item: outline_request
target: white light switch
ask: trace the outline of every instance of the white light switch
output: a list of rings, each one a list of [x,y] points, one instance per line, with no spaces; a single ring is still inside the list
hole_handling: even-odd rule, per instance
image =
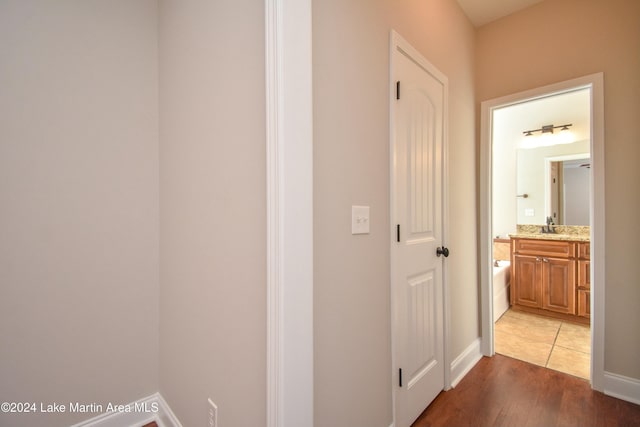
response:
[[[533,208],[526,208],[524,212],[524,215],[527,217],[531,217],[535,216],[535,212]]]
[[[370,206],[352,206],[352,234],[368,234],[370,231]]]

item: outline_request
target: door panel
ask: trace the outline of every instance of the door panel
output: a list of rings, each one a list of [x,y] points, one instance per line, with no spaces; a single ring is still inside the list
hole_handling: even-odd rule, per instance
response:
[[[436,293],[433,270],[408,281],[408,311],[407,315],[409,332],[409,336],[414,338],[407,343],[407,360],[406,371],[409,375],[407,379],[407,388],[412,388],[429,370],[433,363],[437,363],[436,353],[437,345],[435,341],[438,332],[434,330],[436,323],[436,308],[432,306],[436,298]]]
[[[434,201],[437,170],[424,167],[432,164],[435,154],[436,140],[435,142],[436,113],[433,101],[422,88],[416,87],[407,81],[404,95],[402,111],[408,113],[409,117],[404,118],[407,127],[405,136],[408,147],[408,186],[407,190],[409,199],[408,222],[411,226],[409,243],[417,242],[417,239],[433,239],[435,234],[435,221],[437,216],[434,210]]]

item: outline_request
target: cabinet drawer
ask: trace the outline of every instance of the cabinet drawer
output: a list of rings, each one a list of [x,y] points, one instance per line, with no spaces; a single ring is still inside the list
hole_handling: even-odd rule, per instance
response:
[[[514,239],[513,243],[513,251],[517,254],[541,256],[549,256],[559,258],[575,258],[575,243],[563,241],[540,240],[530,239]]]
[[[589,260],[590,258],[590,243],[579,243],[578,248],[578,256],[580,259]]]

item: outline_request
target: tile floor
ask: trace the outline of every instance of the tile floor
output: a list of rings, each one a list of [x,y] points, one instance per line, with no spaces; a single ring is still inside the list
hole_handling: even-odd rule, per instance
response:
[[[580,325],[560,320],[512,310],[508,310],[495,324],[495,351],[500,354],[569,374],[588,380],[590,372],[590,329],[588,325]]]

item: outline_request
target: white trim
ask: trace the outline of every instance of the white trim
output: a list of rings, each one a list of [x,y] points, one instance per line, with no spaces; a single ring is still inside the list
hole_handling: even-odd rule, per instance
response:
[[[591,127],[592,181],[591,186],[593,193],[591,205],[591,246],[590,250],[592,258],[590,275],[592,279],[590,298],[591,316],[591,380],[592,388],[599,391],[604,390],[605,330],[605,285],[606,281],[605,276],[605,164],[604,83],[603,72],[586,77],[590,78],[592,87],[591,94]]]
[[[604,392],[606,395],[621,399],[635,404],[640,405],[640,380],[608,372],[604,372]]]
[[[160,409],[158,417],[160,421],[157,421],[159,427],[182,427],[182,425],[165,400],[160,393],[156,393],[157,400],[159,404]]]
[[[449,84],[448,77],[440,73],[439,79],[443,82],[444,88],[444,98],[443,102],[444,108],[443,139],[442,192],[442,204],[443,226],[442,230],[443,238],[442,245],[445,247],[449,246],[449,242],[450,230],[448,218],[450,218],[449,209],[449,174],[450,170],[449,165]],[[449,262],[443,262],[443,286],[444,324],[443,331],[444,337],[443,341],[444,351],[444,366],[450,366],[451,356],[451,322],[449,274]],[[451,373],[449,369],[445,369],[444,376],[444,390],[448,390],[453,387]]]
[[[446,220],[449,216],[449,194],[448,190],[449,156],[448,144],[449,132],[449,86],[447,76],[441,72],[395,30],[391,30],[390,37],[389,65],[390,77],[389,98],[390,102],[389,117],[389,129],[390,193],[390,201],[389,208],[390,218],[394,217],[395,198],[394,193],[394,137],[395,133],[394,104],[390,101],[395,98],[395,89],[393,59],[396,50],[400,49],[417,62],[442,83],[444,87],[443,108],[443,128],[442,203],[443,226],[442,233],[442,243],[445,247],[449,234],[449,226]],[[396,409],[396,385],[398,381],[398,375],[395,348],[396,344],[395,329],[397,324],[396,313],[394,308],[396,303],[394,287],[395,266],[395,229],[390,227],[389,241],[390,245],[390,282],[391,324],[391,362],[392,404],[393,426],[397,418]],[[450,315],[450,298],[448,282],[448,263],[444,262],[443,267],[443,358],[443,365],[446,367],[450,366],[450,332],[451,328]],[[451,389],[451,370],[444,368],[444,390]]]
[[[604,252],[605,230],[604,114],[603,73],[597,73],[586,76],[486,101],[481,103],[480,204],[480,239],[482,339],[482,351],[485,356],[494,355],[492,277],[491,261],[492,257],[492,177],[491,152],[492,112],[496,109],[577,89],[586,88],[591,89],[591,137],[592,179],[591,188],[593,196],[591,200],[591,251],[592,255],[591,270],[591,384],[593,389],[602,391],[604,387],[604,341],[605,259]]]
[[[390,321],[391,367],[391,378],[392,390],[391,395],[392,417],[392,427],[394,426],[397,418],[396,403],[397,396],[395,384],[397,384],[398,378],[396,374],[397,359],[395,350],[397,342],[396,334],[394,332],[398,323],[394,307],[396,306],[396,293],[394,287],[395,267],[395,254],[393,248],[395,233],[392,223],[390,223],[389,231],[390,253],[390,286],[389,293],[390,297],[391,317]],[[394,84],[394,74],[393,59],[396,48],[396,41],[397,33],[392,30],[390,34],[389,53],[389,101],[390,105],[389,112],[389,169],[390,173],[389,180],[389,217],[392,222],[394,217],[395,195],[393,189],[394,185],[395,155],[394,144],[395,146],[395,113],[393,109],[393,100],[396,95],[395,91],[397,90]]]
[[[279,425],[279,419],[282,412],[281,401],[282,367],[283,363],[281,354],[283,345],[281,339],[282,334],[281,295],[281,274],[280,257],[282,241],[280,218],[280,159],[279,144],[281,128],[281,100],[279,100],[282,75],[281,53],[281,2],[265,0],[265,26],[266,52],[265,56],[266,96],[267,194],[267,305],[267,426],[274,427]]]
[[[267,427],[313,426],[313,248],[312,115],[311,0],[265,0],[266,82],[267,208]]]
[[[492,152],[492,140],[493,118],[492,110],[496,107],[492,101],[481,102],[481,137],[480,160],[480,239],[479,243],[480,251],[480,279],[481,287],[480,291],[481,313],[481,350],[484,356],[494,356],[493,305],[493,269],[488,260],[493,256],[492,246],[493,242],[492,221],[493,194],[492,189],[493,185],[492,168],[493,157]]]
[[[102,414],[74,425],[70,427],[121,427],[125,426],[134,427],[140,426],[155,421],[159,427],[182,427],[182,425],[159,392],[123,406],[131,409],[131,411],[111,412]],[[146,408],[149,412],[137,410],[135,408]]]
[[[480,350],[481,343],[481,339],[477,338],[454,360],[451,363],[450,372],[451,370],[450,377],[452,378],[451,387],[454,388],[475,365],[480,361],[483,356]]]

